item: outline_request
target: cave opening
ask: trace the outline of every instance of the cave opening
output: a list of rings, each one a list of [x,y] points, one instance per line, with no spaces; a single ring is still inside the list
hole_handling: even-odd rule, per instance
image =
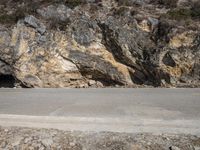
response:
[[[0,88],[11,88],[15,87],[15,78],[11,75],[0,75]]]

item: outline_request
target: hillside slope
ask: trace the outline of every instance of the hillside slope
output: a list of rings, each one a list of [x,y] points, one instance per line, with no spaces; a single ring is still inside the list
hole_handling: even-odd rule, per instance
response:
[[[192,0],[113,0],[25,0],[1,0],[0,5],[0,80],[0,84],[10,82],[13,77],[11,85],[18,87],[76,87],[80,88],[95,87],[142,87],[146,86],[153,87],[200,87],[200,2]]]

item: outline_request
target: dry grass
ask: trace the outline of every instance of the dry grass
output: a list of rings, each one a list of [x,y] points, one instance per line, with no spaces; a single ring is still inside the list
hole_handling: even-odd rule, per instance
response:
[[[87,2],[84,0],[0,0],[0,4],[2,7],[2,9],[0,11],[0,24],[2,24],[11,25],[15,23],[20,19],[24,18],[27,15],[32,14],[36,14],[36,10],[44,5],[48,5],[53,4],[62,3],[68,6],[69,7],[73,8],[79,5],[84,4]],[[63,22],[62,22],[58,24],[63,24]],[[11,13],[9,12],[11,9]]]

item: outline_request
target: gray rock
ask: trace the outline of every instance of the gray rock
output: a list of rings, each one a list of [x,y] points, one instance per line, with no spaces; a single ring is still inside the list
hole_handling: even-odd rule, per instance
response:
[[[21,79],[24,85],[26,85],[28,87],[41,87],[42,82],[37,76],[31,75],[26,75],[25,78]]]
[[[53,143],[53,142],[52,138],[43,138],[45,139],[41,139],[43,140],[41,141],[44,146],[46,147],[50,147]]]
[[[97,87],[101,87],[101,88],[105,86],[100,82],[98,80],[96,83]]]
[[[7,145],[7,143],[8,142],[5,141],[1,142],[0,147],[0,148],[5,149]]]
[[[11,36],[9,31],[4,28],[1,28],[0,26],[0,59],[10,64],[14,61],[13,54],[12,56],[13,52],[13,50],[14,49],[10,48]]]
[[[196,149],[194,150],[200,150],[200,147],[198,146],[193,147]]]
[[[32,137],[28,137],[24,139],[24,143],[26,144],[32,141]]]
[[[171,150],[179,150],[181,149],[175,146],[172,146],[168,149]]]
[[[142,47],[145,46],[144,40],[145,42],[145,37],[142,32],[137,31],[137,29],[131,29],[127,27],[123,26],[127,23],[123,20],[120,20],[116,18],[112,17],[107,17],[109,18],[104,21],[106,22],[102,22],[98,25],[100,25],[103,32],[103,33],[105,44],[109,50],[113,53],[118,60],[127,65],[134,66],[136,66],[136,60],[142,58]],[[146,40],[147,42],[147,37]]]
[[[43,43],[47,41],[47,40],[46,36],[40,36],[39,38],[39,42]]]
[[[150,17],[148,17],[148,21],[150,24],[153,30],[157,25],[158,25],[159,21],[158,19]]]
[[[12,69],[10,65],[5,63],[4,61],[3,63],[0,59],[0,75],[11,75],[12,73]]]
[[[39,21],[38,19],[31,15],[26,17],[25,16],[24,22],[26,23],[37,30],[39,33],[44,34],[46,32],[46,28],[44,24]]]
[[[47,7],[41,8],[43,9],[38,9],[37,12],[40,16],[41,15],[44,19],[48,19],[57,18],[57,20],[61,21],[65,21],[65,20],[69,19],[69,18],[71,15],[73,11],[69,8],[64,5],[61,4],[56,6],[52,5],[51,5]]]
[[[93,29],[91,27],[90,21],[86,18],[79,18],[79,20],[75,20],[72,24],[71,28],[75,29],[72,32],[72,36],[75,40],[77,42],[82,45],[88,45],[93,41],[95,40],[95,35]]]
[[[96,81],[94,80],[90,80],[89,82],[89,86],[95,85],[96,83]]]

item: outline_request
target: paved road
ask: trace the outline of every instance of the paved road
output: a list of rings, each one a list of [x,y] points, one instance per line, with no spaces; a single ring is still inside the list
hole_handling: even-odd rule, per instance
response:
[[[150,132],[161,133],[165,132],[174,133],[181,133],[200,134],[200,89],[0,89],[0,125],[7,126],[16,126],[35,127],[54,128],[68,130],[95,131],[133,132]]]

